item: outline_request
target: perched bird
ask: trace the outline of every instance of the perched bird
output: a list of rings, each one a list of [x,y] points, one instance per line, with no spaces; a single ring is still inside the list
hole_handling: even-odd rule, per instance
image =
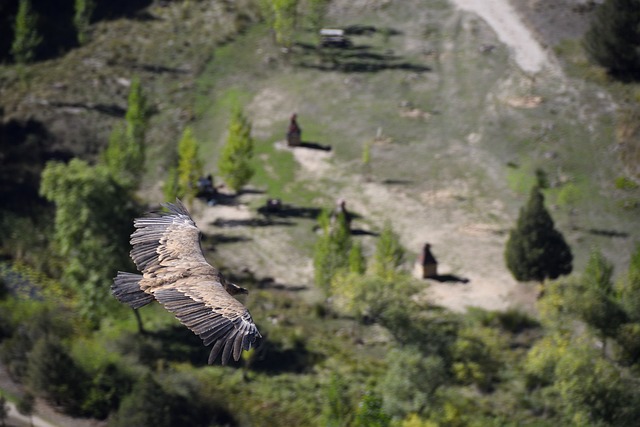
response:
[[[156,300],[176,316],[178,320],[201,338],[206,346],[214,343],[208,361],[211,365],[222,350],[221,364],[226,364],[231,356],[238,361],[243,350],[248,350],[256,345],[261,336],[248,310],[231,295],[249,293],[246,289],[226,281],[222,274],[205,260],[200,243],[200,233],[189,213],[178,199],[175,204],[164,204],[169,212],[154,214],[134,220],[135,230],[131,236],[132,249],[130,255],[141,274],[118,272],[112,286],[112,293],[120,301],[136,309]]]

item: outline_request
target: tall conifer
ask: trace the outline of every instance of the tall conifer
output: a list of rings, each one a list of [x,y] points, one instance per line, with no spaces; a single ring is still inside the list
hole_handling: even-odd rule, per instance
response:
[[[584,46],[590,58],[614,74],[626,75],[638,75],[640,71],[640,0],[607,0],[599,6],[594,15],[591,26],[584,38]]]
[[[251,124],[244,114],[241,108],[235,108],[231,120],[229,124],[227,142],[222,151],[218,164],[219,172],[225,182],[232,190],[237,191],[247,184],[253,175],[254,171],[251,161],[253,154],[253,140],[251,136]]]
[[[573,256],[569,247],[561,233],[555,229],[553,221],[544,204],[544,196],[536,185],[532,190],[527,204],[522,208],[515,228],[510,231],[505,251],[505,258],[507,266],[517,281],[528,281],[533,280],[542,282],[547,278],[555,279],[561,275],[569,274],[572,270],[572,264]]]

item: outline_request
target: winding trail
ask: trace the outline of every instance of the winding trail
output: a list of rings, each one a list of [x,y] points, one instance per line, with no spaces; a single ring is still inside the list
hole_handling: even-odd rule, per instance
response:
[[[550,58],[546,51],[534,37],[532,33],[519,16],[508,0],[450,0],[459,9],[477,14],[492,27],[500,41],[512,49],[515,61],[522,70],[528,73],[535,74],[551,66]]]

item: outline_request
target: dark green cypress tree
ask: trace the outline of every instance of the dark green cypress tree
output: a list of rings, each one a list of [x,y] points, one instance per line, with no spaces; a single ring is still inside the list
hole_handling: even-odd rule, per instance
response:
[[[548,278],[555,279],[561,275],[569,274],[572,270],[573,256],[569,247],[561,233],[555,229],[553,221],[544,204],[544,196],[536,185],[532,190],[529,200],[526,206],[522,208],[515,228],[510,231],[505,251],[505,258],[507,266],[517,281],[528,281],[533,280],[541,282]]]
[[[613,74],[625,76],[638,75],[640,71],[640,0],[606,0],[596,11],[592,20],[591,27],[585,35],[583,42],[586,50],[591,59],[607,69]]]

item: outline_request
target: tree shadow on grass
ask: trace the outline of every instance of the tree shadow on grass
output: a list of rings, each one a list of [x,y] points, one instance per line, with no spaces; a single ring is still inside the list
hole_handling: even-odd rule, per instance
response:
[[[287,285],[278,283],[271,277],[267,277],[260,279],[257,283],[257,289],[269,289],[296,292],[307,290],[309,288],[305,285]]]
[[[213,233],[215,234],[202,235],[202,241],[205,242],[210,243],[214,245],[222,244],[239,243],[251,241],[252,239],[248,237],[244,236],[230,236],[219,233]]]
[[[238,219],[225,219],[219,218],[209,224],[211,225],[222,228],[249,227],[256,228],[256,227],[279,226],[292,226],[296,224],[289,221],[279,221],[273,220],[269,218],[260,218]]]
[[[124,118],[126,113],[126,109],[122,107],[115,104],[95,104],[91,103],[69,102],[54,102],[56,101],[50,103],[51,106],[59,108],[69,108],[89,110],[95,111],[104,114],[117,118]]]
[[[443,274],[439,275],[435,275],[427,278],[433,280],[443,283],[459,283],[466,284],[470,282],[470,279],[451,274],[447,274],[441,275]]]
[[[274,217],[281,218],[298,218],[315,219],[319,216],[321,209],[313,207],[302,207],[286,204],[282,204],[277,207],[270,206],[266,204],[258,208],[258,213],[268,218]]]
[[[340,47],[323,48],[307,43],[296,43],[294,50],[295,54],[294,64],[302,68],[316,69],[323,71],[336,71],[346,73],[369,73],[395,69],[421,73],[433,70],[428,66],[407,61],[401,56],[396,55],[387,50],[382,52],[369,45],[360,45]],[[393,29],[378,30],[374,27],[354,26],[356,33],[350,33],[355,35],[359,32],[369,35],[382,30],[389,35],[401,34]]]
[[[574,227],[574,229],[586,232],[593,235],[611,238],[628,238],[630,233],[614,230],[602,229],[594,228],[590,228]]]
[[[315,142],[306,141],[302,141],[297,147],[317,150],[326,151],[331,151],[333,146],[329,145],[325,145]]]

